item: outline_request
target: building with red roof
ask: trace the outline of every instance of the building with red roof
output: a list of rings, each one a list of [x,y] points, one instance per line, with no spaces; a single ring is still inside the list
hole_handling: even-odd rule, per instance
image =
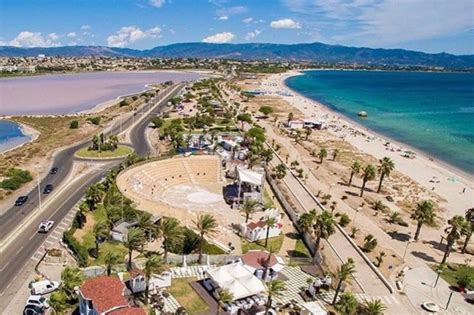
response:
[[[284,261],[279,257],[266,251],[253,250],[246,253],[241,257],[242,262],[245,268],[254,274],[258,279],[263,279],[265,275],[265,280],[269,280],[277,276],[278,272],[280,272],[284,267]]]

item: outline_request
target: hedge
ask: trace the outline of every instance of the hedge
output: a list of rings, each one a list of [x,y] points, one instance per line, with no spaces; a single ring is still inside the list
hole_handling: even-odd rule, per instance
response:
[[[80,267],[86,267],[88,264],[88,260],[89,254],[87,248],[80,244],[73,236],[75,229],[71,229],[63,233],[63,240],[73,252],[76,256],[78,263]]]
[[[0,188],[6,189],[9,190],[15,190],[19,188],[24,184],[32,180],[33,178],[30,173],[29,171],[16,168],[9,168],[5,174],[6,178],[0,182]]]

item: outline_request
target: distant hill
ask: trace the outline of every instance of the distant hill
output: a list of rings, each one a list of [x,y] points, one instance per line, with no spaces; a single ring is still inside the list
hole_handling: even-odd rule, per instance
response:
[[[219,58],[249,60],[294,61],[305,61],[312,62],[373,64],[380,65],[401,65],[434,66],[454,68],[474,68],[474,55],[464,55],[460,56],[445,53],[431,54],[400,49],[379,49],[352,47],[336,45],[329,45],[316,42],[305,44],[266,44],[262,43],[240,44],[181,43],[157,47],[147,50],[142,50],[97,46],[71,46],[44,48],[23,48],[7,46],[0,46],[0,56],[7,57],[46,55],[51,56],[109,56],[191,58]]]

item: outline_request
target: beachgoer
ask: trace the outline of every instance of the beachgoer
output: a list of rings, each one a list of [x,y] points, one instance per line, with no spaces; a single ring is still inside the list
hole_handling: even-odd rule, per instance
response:
[[[462,192],[464,194],[466,190],[466,188],[464,188]]]

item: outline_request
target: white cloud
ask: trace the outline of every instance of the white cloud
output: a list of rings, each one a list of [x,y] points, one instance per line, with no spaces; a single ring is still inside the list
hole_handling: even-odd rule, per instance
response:
[[[222,15],[224,16],[221,16],[217,19],[222,20],[227,20],[230,18],[226,15]]]
[[[149,0],[149,4],[154,7],[159,8],[165,4],[166,0]]]
[[[300,29],[301,27],[300,23],[288,18],[284,18],[286,19],[275,20],[270,23],[270,25],[272,28],[279,29]]]
[[[77,37],[77,36],[76,32],[70,32],[65,36],[72,38]]]
[[[209,36],[203,39],[202,41],[208,43],[227,43],[231,41],[235,38],[235,35],[233,33],[227,32],[221,32],[223,33],[218,33],[211,36]]]
[[[83,25],[79,28],[82,30],[90,30],[91,28],[91,26],[89,25]]]
[[[46,36],[44,36],[39,32],[21,31],[15,38],[8,43],[12,46],[23,47],[51,47],[58,46],[61,44],[57,41],[60,37],[55,33],[51,33]]]
[[[221,8],[216,11],[217,15],[220,16],[228,16],[240,14],[247,12],[248,10],[246,7],[242,6],[232,6],[234,7]]]
[[[253,30],[255,31],[248,32],[245,37],[245,40],[249,41],[253,39],[259,35],[262,32],[258,30]]]
[[[118,31],[114,35],[110,35],[107,39],[108,46],[115,47],[124,47],[132,43],[148,38],[159,38],[162,30],[158,27],[156,27],[143,31],[137,26],[124,26]]]
[[[251,23],[254,19],[251,17],[249,17],[242,20],[242,22],[246,24],[247,24]]]

